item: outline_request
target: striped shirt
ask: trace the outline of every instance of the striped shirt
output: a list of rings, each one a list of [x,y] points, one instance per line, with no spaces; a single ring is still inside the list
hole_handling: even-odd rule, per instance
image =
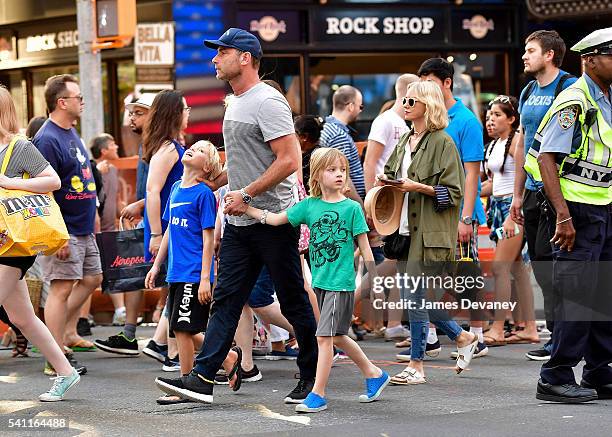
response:
[[[363,169],[357,148],[352,138],[349,133],[350,128],[331,115],[326,117],[324,126],[320,138],[319,143],[321,147],[332,147],[341,151],[347,158],[349,165],[349,175],[359,196],[363,199],[366,194],[364,175]]]
[[[28,140],[19,138],[16,142],[7,167],[5,175],[10,178],[22,178],[24,173],[28,173],[30,177],[36,177],[50,165],[47,161],[33,144]],[[8,149],[8,145],[4,145],[0,147],[0,163],[2,163]]]

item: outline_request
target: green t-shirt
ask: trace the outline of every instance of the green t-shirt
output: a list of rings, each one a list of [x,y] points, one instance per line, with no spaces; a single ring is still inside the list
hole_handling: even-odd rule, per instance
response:
[[[326,202],[317,197],[308,197],[287,210],[288,221],[294,226],[305,224],[310,228],[309,254],[311,263],[312,277],[312,286],[330,291],[354,291],[356,287],[355,280],[354,257],[354,239],[357,235],[369,232],[360,204],[350,199],[346,199],[335,203]]]

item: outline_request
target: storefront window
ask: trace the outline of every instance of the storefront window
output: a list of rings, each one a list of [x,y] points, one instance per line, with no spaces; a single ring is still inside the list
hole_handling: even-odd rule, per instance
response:
[[[398,75],[405,73],[416,73],[421,63],[433,55],[430,53],[411,53],[407,54],[388,54],[381,56],[375,55],[339,56],[313,56],[310,61],[310,86],[309,95],[311,112],[324,117],[332,113],[332,97],[335,90],[342,85],[351,85],[362,91],[364,108],[354,126],[358,131],[358,139],[363,140],[367,139],[371,123],[378,114],[385,103],[395,98],[394,85]]]
[[[11,93],[15,106],[20,127],[25,129],[28,123],[27,112],[27,94],[25,90],[26,85],[22,75],[21,71],[13,71],[0,74],[0,84],[4,85]]]
[[[294,114],[300,114],[302,105],[302,92],[301,85],[303,81],[301,74],[300,62],[301,58],[297,56],[290,57],[276,56],[265,56],[262,60],[259,71],[259,73],[263,80],[270,79],[279,83],[286,95],[288,102]]]
[[[506,68],[507,55],[503,53],[489,52],[462,52],[458,53],[449,53],[445,58],[452,63],[455,69],[454,88],[454,95],[459,98],[483,121],[485,117],[486,107],[489,102],[498,95],[507,93],[508,89],[507,66]]]
[[[44,89],[46,80],[52,76],[62,74],[70,74],[75,75],[78,79],[78,68],[77,64],[72,66],[66,66],[46,68],[32,70],[32,90],[33,112],[33,116],[47,116],[47,108],[44,96]]]

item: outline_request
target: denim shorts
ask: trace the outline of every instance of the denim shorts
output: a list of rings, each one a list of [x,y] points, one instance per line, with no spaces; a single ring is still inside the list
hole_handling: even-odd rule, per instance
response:
[[[505,196],[491,196],[491,204],[489,212],[492,217],[492,221],[491,232],[489,236],[491,240],[497,242],[498,238],[495,231],[500,228],[502,228],[505,221],[510,213],[510,209],[512,202],[512,195]]]
[[[275,289],[268,268],[264,266],[261,271],[259,276],[253,288],[249,297],[248,304],[251,308],[259,308],[268,306],[274,303],[274,299]]]

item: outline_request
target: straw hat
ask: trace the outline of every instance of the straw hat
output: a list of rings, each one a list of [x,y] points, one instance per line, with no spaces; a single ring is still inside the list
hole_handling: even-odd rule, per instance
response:
[[[403,201],[404,193],[397,188],[389,185],[373,187],[367,194],[364,203],[366,214],[371,217],[377,232],[382,235],[389,235],[395,232],[399,227],[401,213],[401,209],[403,205]]]

